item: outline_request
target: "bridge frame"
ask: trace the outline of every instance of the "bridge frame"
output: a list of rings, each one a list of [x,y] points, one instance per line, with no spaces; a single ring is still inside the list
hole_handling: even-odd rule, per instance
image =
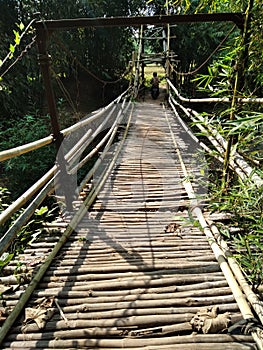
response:
[[[114,17],[92,18],[85,18],[69,19],[55,20],[37,21],[34,25],[38,33],[42,31],[47,32],[51,32],[55,30],[59,30],[76,28],[83,27],[100,27],[123,26],[157,25],[170,24],[190,23],[213,22],[220,22],[224,21],[229,22],[233,22],[241,29],[243,29],[245,17],[242,13],[215,13],[211,14],[201,14],[179,15],[165,15],[149,16],[127,17]]]
[[[59,118],[52,86],[51,71],[51,58],[47,51],[48,41],[53,32],[64,30],[89,27],[101,27],[128,26],[159,25],[163,25],[189,23],[218,22],[233,22],[242,32],[244,28],[245,16],[241,13],[214,13],[212,14],[171,15],[127,17],[84,18],[53,20],[41,20],[34,23],[36,31],[36,39],[39,55],[39,62],[41,68],[50,117],[52,130],[55,141],[58,156],[57,156],[59,168],[63,179],[62,183],[66,183],[67,191],[64,191],[66,199],[67,210],[72,211],[72,200],[74,194],[70,192],[70,176],[67,172],[65,158],[61,146],[63,139],[63,135],[60,130],[59,122]]]

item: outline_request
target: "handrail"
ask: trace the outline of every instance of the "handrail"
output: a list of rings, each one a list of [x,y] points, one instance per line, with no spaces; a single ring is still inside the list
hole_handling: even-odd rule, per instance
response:
[[[122,114],[126,113],[131,103],[131,101],[128,102],[128,104],[124,110],[124,106],[125,100],[116,118],[116,120],[114,124],[108,133],[110,136],[108,141],[102,153],[99,158],[96,162],[93,167],[88,173],[82,181],[79,187],[80,190],[84,187],[86,183],[90,180],[106,155],[111,145],[119,126],[120,122],[123,118]]]
[[[246,177],[251,177],[251,179],[256,185],[260,186],[263,184],[263,180],[261,177],[254,173],[254,171],[247,163],[239,153],[234,150],[234,147],[232,151],[233,161],[232,167],[235,171],[236,169],[236,165],[242,170]],[[225,152],[227,142],[217,131],[210,126],[206,125],[207,128],[211,134],[215,138],[217,142],[222,148]],[[194,115],[200,122],[201,120],[202,124],[204,120],[203,118],[200,114],[195,111],[191,110],[192,118],[192,120]]]
[[[183,102],[194,103],[217,103],[222,102],[227,103],[231,102],[231,99],[227,97],[225,98],[214,98],[216,97],[210,98],[202,98],[198,99],[194,98],[186,98],[180,95],[179,91],[177,90],[169,79],[167,79],[167,81],[170,86],[173,90],[178,98]],[[236,99],[239,101],[237,102],[248,103],[263,103],[263,98],[241,98],[243,97]]]
[[[189,174],[186,168],[179,148],[175,138],[174,133],[168,119],[167,114],[166,117],[167,122],[174,145],[184,176],[182,183],[190,200],[190,208],[192,215],[196,217],[204,233],[220,267],[224,275],[231,290],[242,315],[245,320],[253,317],[253,313],[247,300],[256,302],[256,298],[248,298],[248,295],[245,296],[241,287],[238,283],[235,273],[237,269],[233,269],[233,259],[229,260],[225,253],[225,246],[220,246],[219,232],[216,232],[217,240],[214,234],[215,233],[211,225],[205,217],[198,203],[198,199],[191,181],[189,181]],[[262,349],[263,343],[262,339],[255,329],[250,333],[260,349]],[[261,308],[255,308],[256,305],[253,305],[255,311],[263,312]],[[241,271],[238,271],[239,280],[244,278],[241,273]]]
[[[93,133],[90,137],[88,141],[80,147],[79,148],[72,158],[70,159],[70,163],[71,162],[78,156],[82,153],[84,147],[87,147],[103,129],[111,117],[113,113],[116,109],[117,108],[117,104],[116,103],[110,111],[109,111],[108,115],[99,126]],[[87,156],[79,162],[77,167],[78,169],[87,162],[86,161]],[[72,169],[71,172],[74,172]]]
[[[54,186],[52,178],[44,187],[25,210],[15,221],[5,234],[1,237],[0,242],[0,256],[6,251],[16,236],[17,231],[25,224],[34,213],[35,211],[44,200],[48,194],[52,191]]]
[[[253,169],[252,169],[238,152],[232,151],[233,159],[230,160],[230,165],[233,170],[242,178],[246,177],[250,177],[253,182],[258,186],[262,186],[263,179],[255,173]],[[204,121],[203,117],[195,111],[191,109],[187,109],[175,101],[175,99],[170,95],[171,101],[176,105],[189,117],[194,121],[199,129],[204,132],[208,132],[203,125]],[[210,135],[207,136],[210,141],[220,153],[225,152],[226,146],[226,140],[215,130],[210,126],[206,125]],[[172,90],[177,91],[173,85],[169,80],[169,85],[171,86]],[[198,118],[199,124],[197,121],[194,117]]]
[[[55,165],[33,185],[16,200],[6,209],[0,214],[0,225],[3,225],[11,216],[13,214],[19,209],[35,194],[36,194],[39,189],[43,186],[54,176],[55,172],[58,167]]]
[[[54,142],[54,136],[52,135],[47,136],[47,137],[16,147],[6,150],[0,152],[0,162],[4,161],[9,159],[29,152],[50,144]],[[128,93],[129,88],[120,95],[108,105],[100,110],[95,114],[87,118],[83,121],[78,122],[75,124],[65,129],[61,130],[61,135],[65,136],[77,130],[81,127],[85,126],[93,121],[98,118],[113,105],[117,103],[121,100],[124,95]]]
[[[27,190],[7,208],[0,214],[0,225],[3,225],[11,216],[13,214],[18,210],[34,195],[54,176],[56,171],[58,170],[58,166],[54,165],[51,169],[44,174],[40,179]],[[68,128],[63,130],[64,135],[67,135],[83,126],[88,124],[98,118],[98,117],[103,115],[103,113],[120,101],[124,95],[128,93],[129,89],[128,89],[120,95],[113,101],[107,106],[89,118],[84,121],[84,123],[79,122],[73,125],[75,128]],[[69,159],[72,155],[71,150],[64,158]],[[29,152],[29,148],[27,148],[27,152]],[[49,139],[50,137],[43,140]],[[36,141],[32,143],[36,143]],[[29,145],[24,145],[27,146]]]
[[[0,152],[0,162],[4,161],[11,158],[24,154],[42,147],[52,143],[53,141],[54,143],[54,139],[53,134],[42,139],[37,140],[21,146],[16,147],[6,150]]]
[[[0,256],[8,248],[12,241],[15,237],[16,233],[27,221],[33,214],[36,209],[42,202],[50,191],[54,190],[54,178],[52,178],[58,168],[56,165],[51,170],[40,179],[38,183],[39,183],[40,187],[51,177],[49,181],[37,196],[34,200],[16,220],[0,240]],[[1,213],[0,218],[0,224],[4,224],[6,220],[35,194],[39,188],[39,186],[35,186],[37,183],[26,192],[25,192],[23,196],[18,198],[18,200],[11,204],[5,211]],[[122,113],[119,113],[112,127],[108,133],[106,139],[111,135],[111,139],[112,141],[113,130],[120,119]],[[65,156],[66,160],[73,156],[73,153],[79,143],[79,141]],[[91,134],[91,129],[80,140],[81,142],[86,140]],[[110,118],[111,114],[103,121],[104,122],[100,125],[104,125],[106,121]],[[71,172],[77,171],[79,167],[77,165],[76,169],[74,168]],[[121,112],[124,106],[125,100],[123,101]],[[95,131],[93,140],[97,134]],[[94,150],[98,151],[97,146]],[[115,109],[114,105],[113,112]]]
[[[54,182],[55,176],[58,174],[59,166],[55,165],[34,184],[27,190],[7,208],[0,214],[0,224],[2,225],[18,210],[27,202],[44,186],[45,186],[29,205],[1,239],[1,247],[0,252],[8,246],[9,239],[12,239],[19,228],[21,228],[33,214],[34,211],[44,199],[43,194],[47,195],[49,192],[54,190]],[[65,161],[72,161],[75,157],[75,152],[78,156],[82,149],[93,140],[109,120],[117,106],[117,103],[123,99],[122,107],[117,116],[110,131],[107,136],[111,136],[114,127],[120,118],[120,113],[127,110],[124,106],[126,99],[122,97],[127,93],[128,89],[106,107],[101,110],[87,120],[85,120],[85,125],[101,116],[109,109],[113,106],[111,111],[94,132],[90,138],[93,129],[90,129],[77,141],[75,145],[65,156]],[[95,154],[105,141],[102,143],[100,142],[93,152]],[[83,126],[83,123],[77,123],[78,128],[74,128],[74,131]],[[72,132],[72,128],[67,128],[65,134]],[[79,167],[75,168],[77,172]]]
[[[107,141],[111,134],[113,130],[113,126],[112,126],[105,136],[103,138],[82,160],[74,167],[70,169],[69,173],[72,174],[73,174],[79,170],[89,159],[97,153],[102,145]],[[115,125],[117,119],[116,119],[113,125]],[[93,136],[95,133],[92,135]],[[95,136],[94,137],[95,139]]]
[[[129,88],[126,90],[108,105],[100,110],[95,114],[89,117],[88,117],[84,120],[77,123],[72,126],[65,129],[60,132],[65,136],[75,131],[81,127],[83,127],[95,120],[102,115],[106,111],[115,104],[117,103],[129,92],[130,88]]]

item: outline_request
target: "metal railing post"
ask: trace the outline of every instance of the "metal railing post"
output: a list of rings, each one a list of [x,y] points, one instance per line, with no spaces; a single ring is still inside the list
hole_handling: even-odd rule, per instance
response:
[[[47,51],[47,44],[49,33],[45,28],[43,22],[43,28],[38,26],[36,29],[36,39],[38,48],[39,56],[39,62],[42,74],[46,97],[47,97],[47,101],[53,135],[54,136],[57,153],[57,159],[59,172],[58,177],[58,185],[62,190],[65,197],[66,207],[67,211],[73,211],[72,203],[73,199],[73,194],[74,192],[71,185],[71,178],[67,171],[66,162],[64,152],[62,145],[63,139],[63,135],[60,131],[58,112],[56,106],[53,88],[52,87],[50,65],[51,67],[51,58]]]

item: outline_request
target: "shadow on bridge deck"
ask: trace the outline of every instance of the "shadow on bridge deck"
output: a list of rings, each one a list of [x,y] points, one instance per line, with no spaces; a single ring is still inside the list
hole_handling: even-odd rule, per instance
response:
[[[104,349],[199,350],[256,350],[252,336],[226,334],[230,314],[232,323],[242,318],[232,293],[204,235],[188,218],[190,202],[182,183],[183,173],[176,155],[175,148],[165,116],[169,117],[175,137],[193,177],[199,177],[202,164],[196,153],[197,149],[170,113],[163,110],[163,91],[160,96],[155,102],[147,95],[144,103],[137,103],[128,136],[116,164],[91,209],[75,229],[35,291],[28,306],[37,308],[43,300],[55,300],[59,308],[54,305],[52,309],[53,313],[46,321],[45,327],[41,330],[34,322],[21,326],[21,319],[12,330],[2,345],[2,349]],[[199,329],[193,329],[193,318],[201,309],[208,314],[212,312],[215,319],[219,313],[226,323],[222,329],[206,334],[202,332],[203,319],[199,318]],[[37,254],[47,254],[40,243],[33,243],[25,253],[25,257],[28,261]],[[61,219],[52,226],[58,230],[47,233],[45,238],[51,240],[61,235]],[[82,203],[81,196],[74,204],[77,209]],[[199,187],[199,194],[205,193],[205,189]],[[114,147],[109,153],[114,155]],[[195,186],[198,192],[198,182]],[[107,160],[103,167],[107,167]]]

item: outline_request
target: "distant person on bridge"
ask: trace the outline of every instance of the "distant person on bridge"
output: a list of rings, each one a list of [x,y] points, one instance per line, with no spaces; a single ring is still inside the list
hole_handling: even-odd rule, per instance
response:
[[[160,81],[157,75],[157,72],[153,72],[153,76],[150,82],[151,84],[151,94],[153,99],[157,99],[157,98],[159,95],[159,83]]]

